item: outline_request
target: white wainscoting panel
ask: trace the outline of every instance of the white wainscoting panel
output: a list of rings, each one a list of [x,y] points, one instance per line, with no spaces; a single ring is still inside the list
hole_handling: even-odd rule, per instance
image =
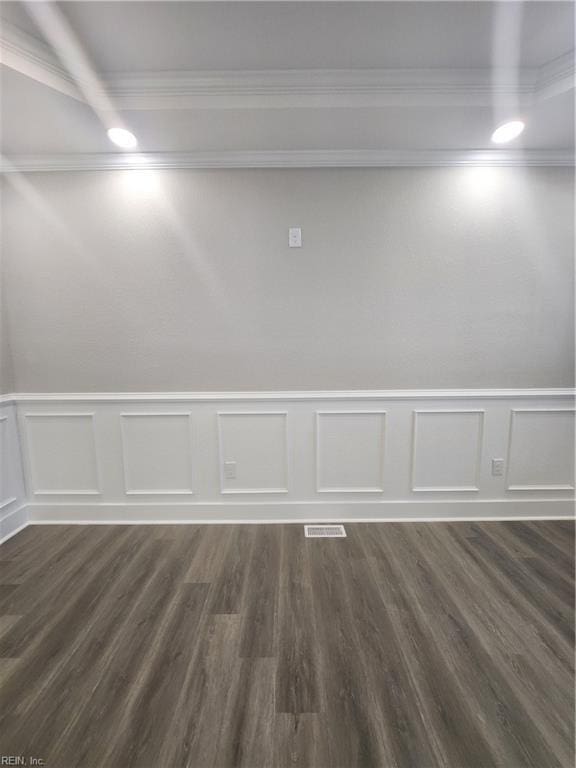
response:
[[[25,413],[26,435],[31,490],[34,495],[95,495],[100,494],[98,464],[94,428],[94,413],[78,412],[57,412],[43,413]]]
[[[316,488],[319,493],[380,493],[384,491],[385,423],[386,411],[316,411]]]
[[[511,517],[567,515],[574,510],[574,392],[570,390],[538,390],[434,391],[409,392],[152,393],[12,395],[10,403],[0,401],[0,437],[3,442],[0,523],[10,513],[12,530],[22,523],[17,509],[27,510],[30,521],[121,521],[270,520],[407,519],[501,517],[506,509]],[[26,491],[12,479],[20,470],[19,423]],[[491,471],[492,459],[504,459],[504,474],[494,476]],[[224,461],[236,464],[224,472]]]
[[[120,414],[125,493],[141,495],[188,495],[193,493],[192,429],[190,412],[124,412]]]
[[[21,460],[21,452],[16,414],[16,406],[12,404],[0,403],[0,543],[10,537],[26,524],[27,519],[26,504],[26,494],[24,484],[24,476]]]
[[[218,427],[221,493],[288,493],[288,412],[253,411],[245,412],[218,412]],[[227,479],[224,475],[224,462],[236,462],[236,479]]]
[[[508,461],[507,490],[514,491],[574,490],[575,443],[575,409],[563,409],[551,408],[511,410]]]
[[[414,410],[413,428],[412,491],[417,492],[433,491],[438,492],[478,492],[483,438],[484,410]]]

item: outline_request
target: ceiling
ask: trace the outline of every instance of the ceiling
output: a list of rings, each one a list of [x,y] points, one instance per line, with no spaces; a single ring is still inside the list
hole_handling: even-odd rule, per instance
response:
[[[265,164],[292,164],[340,164],[388,164],[447,162],[473,156],[509,160],[522,151],[525,161],[564,163],[574,148],[574,5],[570,2],[101,2],[23,3],[4,0],[0,6],[2,154],[21,167],[57,166],[64,156],[69,167],[109,162],[110,156],[127,157],[107,140],[105,128],[119,121],[138,135],[140,150],[153,158],[186,157],[192,166],[206,156],[223,166],[227,158],[245,158],[245,164]],[[495,124],[520,115],[528,126],[513,148],[497,149],[489,139]],[[72,35],[60,44],[62,28]]]

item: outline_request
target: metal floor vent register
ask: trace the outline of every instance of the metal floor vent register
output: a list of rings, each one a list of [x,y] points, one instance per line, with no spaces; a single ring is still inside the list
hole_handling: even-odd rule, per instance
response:
[[[305,525],[305,537],[310,538],[335,538],[346,537],[346,533],[343,525]]]

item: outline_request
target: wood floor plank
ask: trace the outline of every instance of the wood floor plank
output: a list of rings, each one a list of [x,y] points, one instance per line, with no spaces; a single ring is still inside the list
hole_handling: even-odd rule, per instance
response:
[[[497,600],[489,606],[479,602],[476,596],[479,589],[490,589],[481,572],[468,559],[466,572],[456,563],[463,558],[459,550],[454,550],[445,536],[439,538],[434,528],[426,528],[427,537],[412,542],[428,567],[428,580],[433,585],[437,597],[447,608],[440,625],[448,644],[461,647],[462,655],[460,673],[475,681],[474,690],[483,691],[485,706],[496,708],[494,714],[500,713],[500,721],[496,715],[491,724],[494,734],[500,733],[511,762],[534,766],[545,764],[562,765],[570,751],[571,739],[571,722],[567,716],[571,698],[561,686],[566,673],[556,664],[555,659],[542,644],[534,642],[534,633],[513,606]],[[537,695],[546,696],[546,707],[542,709],[534,700]],[[446,557],[446,551],[453,553],[453,558]]]
[[[149,561],[148,577],[118,623],[116,632],[112,633],[104,654],[99,657],[87,681],[90,694],[75,702],[78,710],[54,754],[54,761],[58,764],[78,767],[103,765],[106,754],[123,736],[141,688],[146,681],[153,647],[159,650],[160,646],[153,646],[156,636],[161,633],[171,610],[177,589],[181,586],[188,562],[184,552],[179,552],[169,543],[157,541],[150,551],[153,560]]]
[[[422,711],[425,725],[434,742],[434,748],[438,756],[438,764],[449,766],[466,766],[470,768],[482,768],[496,763],[496,756],[491,747],[489,740],[477,725],[477,713],[470,705],[470,700],[462,698],[457,682],[454,678],[447,652],[437,633],[430,629],[435,618],[421,609],[423,604],[399,575],[404,567],[404,561],[398,558],[393,547],[387,548],[385,537],[376,537],[378,542],[377,555],[369,560],[397,638],[398,644],[414,686],[416,703]]]
[[[318,676],[319,662],[317,652],[316,623],[310,563],[314,542],[302,541],[302,530],[295,526],[282,526],[278,618],[278,660],[276,680],[276,712],[281,713],[319,713],[321,705],[320,685]]]
[[[159,758],[159,766],[209,766],[216,765],[215,761],[220,742],[228,738],[225,716],[229,699],[234,689],[233,682],[239,666],[239,653],[242,625],[240,615],[221,614],[217,615],[210,614],[200,634],[200,643],[194,645],[195,655],[191,660],[177,692],[177,704],[172,722],[166,731],[163,748]]]
[[[250,565],[256,530],[254,526],[226,526],[222,533],[227,539],[227,544],[223,542],[222,547],[224,554],[222,566],[213,581],[214,586],[210,602],[210,612],[214,614],[235,614],[240,611]]]
[[[227,697],[227,706],[224,713],[225,728],[220,731],[220,737],[214,765],[223,768],[267,768],[272,765],[274,757],[274,734],[273,729],[275,718],[274,693],[275,660],[267,657],[247,657],[238,659],[235,671],[230,680],[230,690]]]
[[[132,699],[128,713],[123,713],[123,726],[121,738],[112,744],[104,759],[104,764],[124,766],[130,768],[138,766],[157,765],[163,746],[166,731],[176,713],[177,700],[174,694],[191,660],[194,642],[193,637],[205,610],[209,585],[197,583],[181,584],[172,598],[173,607],[162,631],[157,634],[150,648],[148,662],[144,673],[145,679],[140,685],[136,696]]]
[[[270,526],[257,526],[251,560],[244,593],[245,602],[243,606],[244,621],[240,652],[241,658],[264,658],[276,656],[276,617],[277,613],[280,555],[279,531]]]
[[[277,768],[321,768],[328,765],[326,758],[328,751],[327,739],[328,735],[323,716],[317,713],[303,713],[299,714],[277,713],[274,722],[274,759],[272,764]]]
[[[539,622],[549,629],[553,627],[566,642],[569,649],[574,643],[574,627],[572,621],[572,610],[556,598],[552,586],[557,580],[550,573],[546,585],[534,578],[532,573],[524,564],[524,559],[512,559],[504,546],[482,531],[476,536],[460,542],[463,551],[491,577],[495,589],[509,600],[526,616],[532,609],[541,616],[543,621]],[[531,614],[532,621],[537,621],[538,617]]]
[[[402,575],[411,586],[412,600],[427,615],[429,631],[433,633],[436,645],[442,652],[450,667],[452,682],[460,689],[457,699],[464,706],[471,706],[478,726],[482,729],[484,739],[495,753],[495,764],[502,765],[536,766],[540,764],[555,765],[559,763],[510,689],[500,667],[494,661],[472,629],[466,608],[455,602],[444,578],[437,577],[442,565],[434,552],[433,543],[428,536],[417,542],[418,536],[388,533],[387,541],[404,565]],[[449,550],[443,550],[443,558],[449,560]],[[494,649],[498,645],[497,634],[494,638]],[[470,603],[475,598],[471,594]]]
[[[347,560],[345,540],[324,540],[318,539],[311,559],[312,581],[314,585],[314,599],[320,651],[320,680],[324,691],[323,702],[328,741],[327,765],[372,766],[395,764],[395,758],[383,730],[384,720],[377,700],[375,700],[365,656],[361,652],[354,626],[354,620],[348,593],[345,589],[346,575],[342,568]]]
[[[305,539],[301,525],[205,526],[29,526],[0,548],[0,652],[0,754],[33,755],[46,761],[47,768],[494,768],[571,768],[574,763],[574,529],[573,521],[347,524],[347,539]]]
[[[48,716],[44,715],[42,722],[43,726],[35,735],[37,750],[49,750],[53,754],[71,740],[77,750],[77,734],[80,728],[84,709],[98,701],[97,694],[86,701],[85,690],[97,691],[104,671],[117,650],[116,639],[140,594],[154,573],[154,566],[161,548],[155,540],[148,539],[134,558],[122,558],[124,567],[115,573],[87,620],[71,640],[64,653],[53,663],[36,670],[34,679],[30,684],[35,694],[20,725],[21,729],[26,729],[27,718],[34,720],[42,717],[43,697],[49,694],[53,705]],[[58,734],[58,739],[54,739],[54,734]]]
[[[574,578],[574,557],[564,553],[561,548],[554,543],[533,523],[519,522],[503,522],[502,525],[505,531],[507,531],[525,546],[533,556],[545,556],[548,562],[554,563],[568,578]]]

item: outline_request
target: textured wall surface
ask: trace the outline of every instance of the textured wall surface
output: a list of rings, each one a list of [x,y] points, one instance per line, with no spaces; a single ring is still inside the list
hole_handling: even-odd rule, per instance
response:
[[[0,308],[0,394],[10,393],[13,388],[13,374],[11,362],[11,357],[8,345],[8,337],[6,325],[3,316],[2,306]]]
[[[0,394],[4,394],[12,392],[13,388],[13,374],[12,359],[9,344],[9,339],[6,304],[6,292],[4,274],[5,274],[4,263],[4,252],[0,239]],[[1,196],[0,198],[0,213],[1,211]],[[1,232],[1,220],[0,222],[0,234]]]
[[[182,171],[139,171],[30,174],[3,195],[3,267],[15,391],[86,391],[360,389],[572,386],[573,380],[573,182],[570,169],[534,168],[441,168],[437,169]],[[287,248],[288,226],[303,227],[303,249]]]

